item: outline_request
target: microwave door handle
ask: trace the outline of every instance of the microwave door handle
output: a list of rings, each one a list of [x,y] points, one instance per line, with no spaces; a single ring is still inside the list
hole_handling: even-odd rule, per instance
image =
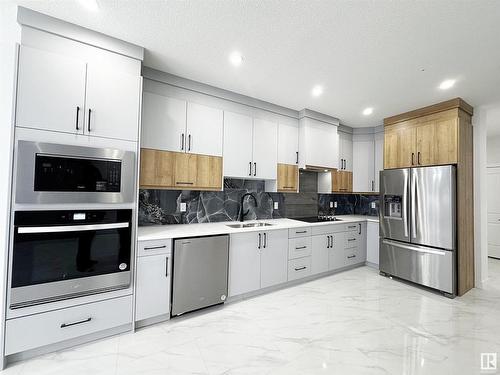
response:
[[[21,234],[51,233],[69,232],[84,231],[106,230],[111,229],[128,228],[130,224],[127,222],[122,222],[118,223],[100,224],[77,225],[55,226],[24,227],[18,227],[18,233]]]

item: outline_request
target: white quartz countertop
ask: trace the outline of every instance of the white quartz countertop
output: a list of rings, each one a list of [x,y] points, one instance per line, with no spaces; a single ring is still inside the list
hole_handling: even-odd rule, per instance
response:
[[[378,217],[359,215],[336,215],[342,221],[328,222],[309,223],[291,219],[273,219],[253,221],[245,221],[245,223],[262,222],[272,224],[272,226],[244,228],[232,228],[227,225],[240,223],[238,222],[226,222],[193,224],[171,224],[163,225],[143,226],[138,228],[138,241],[144,241],[171,238],[177,238],[223,234],[232,234],[246,232],[264,231],[293,228],[332,225],[340,225],[353,222],[362,222],[369,221],[378,223]]]

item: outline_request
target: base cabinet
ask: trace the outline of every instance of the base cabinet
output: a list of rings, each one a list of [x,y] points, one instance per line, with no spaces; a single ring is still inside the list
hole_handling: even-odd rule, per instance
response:
[[[5,356],[53,344],[102,331],[132,323],[132,295],[98,302],[38,314],[7,320],[5,336]]]
[[[229,265],[229,296],[231,297],[251,292],[260,289],[283,283],[287,281],[288,253],[288,229],[262,232],[243,233],[231,235],[230,240]]]
[[[373,265],[379,265],[379,223],[375,222],[367,222],[367,262]]]
[[[312,236],[312,253],[311,260],[312,258],[311,270],[311,274],[317,274],[329,271],[329,254],[330,242],[331,240],[330,235],[318,235],[316,236]]]

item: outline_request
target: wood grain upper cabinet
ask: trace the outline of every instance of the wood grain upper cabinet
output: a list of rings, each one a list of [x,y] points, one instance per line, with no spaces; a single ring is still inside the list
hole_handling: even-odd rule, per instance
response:
[[[213,156],[156,150],[141,148],[140,186],[144,188],[171,189],[222,190],[222,158]]]
[[[205,155],[222,156],[223,148],[223,111],[217,108],[209,107],[204,105],[188,102],[187,107],[186,148],[186,152],[188,152]]]
[[[385,133],[384,146],[384,169],[403,168],[414,166],[416,154],[415,148],[416,142],[416,129],[405,125],[405,126],[390,128],[386,128]]]
[[[335,170],[331,172],[332,182],[332,192],[336,192],[345,193],[353,191],[353,172],[347,171],[343,171]]]
[[[184,151],[187,101],[168,97],[148,92],[143,92],[142,124],[141,147],[160,150],[182,152]]]
[[[299,174],[297,165],[283,164],[278,164],[277,175],[277,188],[278,192],[298,192],[298,180]]]
[[[79,134],[83,134],[86,76],[86,62],[53,53],[47,52],[37,49],[21,46],[19,56],[19,66],[17,91],[16,122],[17,126]]]
[[[119,73],[108,69],[104,69],[95,63],[89,63],[87,69],[87,81],[84,132],[89,135],[133,141],[138,141],[139,119],[139,108],[141,88],[141,77],[128,74]]]

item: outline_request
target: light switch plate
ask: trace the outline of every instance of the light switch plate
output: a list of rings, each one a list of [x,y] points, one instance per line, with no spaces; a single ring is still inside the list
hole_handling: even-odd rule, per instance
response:
[[[180,212],[186,212],[187,208],[187,204],[185,202],[181,202],[180,205]]]
[[[330,201],[330,208],[333,208],[333,202]]]
[[[279,202],[275,201],[274,204],[274,208],[276,211],[279,207]]]
[[[371,208],[374,209],[376,208],[376,202],[371,202]]]
[[[337,202],[334,202],[334,208],[337,208]]]

